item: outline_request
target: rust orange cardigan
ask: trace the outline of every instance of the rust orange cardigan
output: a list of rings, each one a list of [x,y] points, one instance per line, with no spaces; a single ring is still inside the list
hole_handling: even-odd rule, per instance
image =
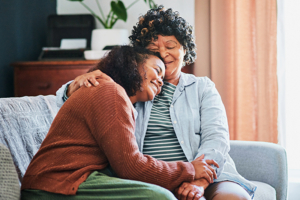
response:
[[[58,113],[53,122],[48,133],[39,150],[31,162],[23,179],[21,189],[35,189],[68,195],[75,195],[79,186],[93,171],[104,169],[109,163],[120,178],[137,180],[154,184],[159,185],[172,191],[184,181],[194,181],[195,171],[192,163],[176,162],[168,162],[159,161],[149,156],[140,153],[134,135],[135,123],[132,104],[123,88],[119,85],[113,82],[101,80],[101,84],[96,87],[87,88],[83,87],[77,91],[67,100]]]

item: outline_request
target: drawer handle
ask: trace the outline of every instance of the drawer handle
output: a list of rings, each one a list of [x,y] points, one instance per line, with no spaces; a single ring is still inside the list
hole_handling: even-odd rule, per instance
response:
[[[39,89],[49,89],[51,87],[51,83],[41,83],[37,86],[38,88]]]

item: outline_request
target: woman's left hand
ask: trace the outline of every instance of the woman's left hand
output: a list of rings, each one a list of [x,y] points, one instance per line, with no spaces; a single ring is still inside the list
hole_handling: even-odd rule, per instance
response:
[[[175,190],[175,195],[178,200],[200,200],[200,199],[204,194],[204,188],[200,186],[195,185],[187,182],[183,182],[180,187]]]

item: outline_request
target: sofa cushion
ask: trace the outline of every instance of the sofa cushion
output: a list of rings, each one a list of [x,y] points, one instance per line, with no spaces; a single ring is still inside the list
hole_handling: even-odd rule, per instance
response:
[[[18,174],[20,182],[31,160],[39,148],[48,131],[51,124],[58,110],[56,104],[54,95],[50,95],[46,96],[25,97],[15,98],[0,98],[0,142],[6,146],[7,146],[12,155]]]
[[[262,182],[256,181],[252,181],[257,187],[257,189],[254,196],[254,200],[276,200],[276,191],[273,187],[268,184]]]

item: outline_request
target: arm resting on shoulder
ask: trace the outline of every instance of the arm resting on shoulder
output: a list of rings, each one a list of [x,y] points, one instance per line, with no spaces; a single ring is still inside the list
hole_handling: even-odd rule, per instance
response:
[[[56,93],[56,102],[59,109],[68,98],[69,97],[82,86],[84,85],[85,87],[98,86],[99,84],[98,80],[97,79],[99,78],[110,81],[113,81],[109,76],[99,70],[95,70],[88,73],[83,74],[77,77],[72,81],[70,81],[62,86]]]
[[[68,85],[72,83],[74,81],[70,81],[65,84],[60,87],[62,88],[58,88],[60,89],[56,91],[56,103],[58,108],[61,108],[64,103],[66,100],[67,95],[66,94]]]

